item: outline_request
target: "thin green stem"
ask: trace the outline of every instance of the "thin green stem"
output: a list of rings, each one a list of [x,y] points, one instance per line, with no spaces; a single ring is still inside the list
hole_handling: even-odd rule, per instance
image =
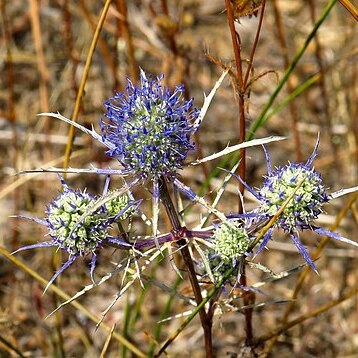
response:
[[[246,140],[251,140],[256,132],[263,124],[267,119],[267,114],[273,103],[287,81],[289,77],[295,68],[297,64],[305,52],[316,33],[319,28],[325,20],[335,4],[338,0],[331,0],[324,10],[322,14],[316,23],[314,27],[308,36],[303,45],[292,61],[290,65],[287,69],[284,75],[273,94],[271,96],[267,103],[258,117],[254,122],[246,136]]]
[[[331,0],[325,9],[301,48],[294,58],[274,92],[260,114],[254,122],[246,135],[246,141],[253,139],[256,132],[271,116],[281,109],[280,105],[285,105],[282,103],[275,107],[272,112],[268,113],[278,95],[287,81],[287,80],[295,68],[297,64],[305,52],[308,46],[319,28],[325,20],[335,4],[338,0]],[[314,82],[318,79],[314,76],[310,81],[306,81],[303,85],[296,89],[287,99],[292,98],[291,95],[296,96],[301,93]],[[208,179],[203,185],[200,192],[201,193],[207,188],[208,184],[212,178],[217,176],[221,169],[215,168],[210,174]],[[225,167],[230,160],[237,162],[240,158],[240,154],[235,156],[227,156],[217,167]]]

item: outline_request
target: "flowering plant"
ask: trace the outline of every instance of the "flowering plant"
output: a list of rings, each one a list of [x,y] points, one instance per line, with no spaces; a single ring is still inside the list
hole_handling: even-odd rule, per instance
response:
[[[52,115],[71,124],[85,132],[106,146],[106,153],[118,162],[120,169],[78,169],[60,170],[56,168],[48,171],[93,173],[107,176],[102,195],[96,196],[83,191],[70,189],[61,176],[63,190],[47,207],[45,220],[22,216],[47,227],[51,240],[19,248],[16,252],[39,247],[56,247],[67,252],[70,256],[51,278],[46,288],[80,256],[91,255],[90,273],[92,281],[98,252],[106,246],[112,246],[132,254],[128,256],[127,267],[140,257],[177,246],[181,251],[188,273],[197,305],[201,309],[200,318],[207,339],[211,338],[211,331],[207,329],[212,323],[214,306],[227,284],[235,288],[251,289],[241,283],[240,278],[244,273],[245,265],[254,261],[253,251],[261,252],[273,235],[274,228],[280,228],[287,232],[309,266],[317,271],[316,266],[298,237],[299,231],[308,230],[357,246],[356,242],[316,226],[315,221],[323,211],[323,206],[336,194],[328,195],[322,177],[313,167],[313,161],[317,155],[319,140],[306,163],[290,163],[272,170],[270,155],[264,147],[268,170],[261,187],[256,191],[231,170],[227,175],[222,186],[234,175],[254,196],[259,203],[252,211],[230,214],[222,213],[215,207],[221,195],[211,204],[181,181],[177,172],[184,167],[189,153],[195,149],[192,137],[199,127],[212,97],[208,96],[200,112],[193,107],[193,100],[183,100],[182,95],[184,90],[183,86],[177,86],[173,91],[162,86],[163,75],[153,79],[141,70],[139,87],[128,80],[126,92],[115,94],[105,105],[107,111],[100,121],[101,134],[86,128],[58,114]],[[122,230],[122,221],[130,217],[146,217],[138,207],[143,198],[135,200],[137,185],[152,181],[153,217],[149,222],[153,228],[151,237],[135,236]],[[178,209],[178,203],[173,201],[173,192],[178,190],[193,202],[201,205],[217,218],[209,225],[204,225],[208,220],[209,214],[199,227],[190,229],[185,225]],[[244,143],[237,146],[228,147],[221,152],[192,163],[193,165],[216,158],[247,146],[267,143],[283,139],[273,137]],[[162,202],[172,227],[169,233],[158,234],[159,200]],[[205,293],[207,301],[212,299],[208,311],[203,306],[203,290],[198,277],[210,279],[216,290]],[[109,182],[112,175],[132,178],[130,182],[117,191],[109,191]],[[120,228],[118,235],[112,235],[114,223]],[[137,278],[141,277],[141,270],[137,264]],[[193,253],[193,247],[199,254],[199,260]]]
[[[164,88],[161,83],[163,75],[154,80],[148,78],[144,71],[140,69],[140,76],[141,82],[140,86],[136,86],[128,79],[127,89],[125,93],[118,93],[104,104],[107,110],[105,118],[100,121],[103,142],[109,147],[106,153],[110,156],[116,158],[123,165],[123,173],[137,175],[141,177],[157,179],[162,175],[166,175],[177,172],[175,170],[181,169],[189,151],[194,150],[194,145],[191,141],[191,137],[198,128],[195,122],[199,114],[198,110],[192,108],[193,100],[186,101],[181,97],[184,90],[183,85],[177,86],[173,92],[168,88]]]

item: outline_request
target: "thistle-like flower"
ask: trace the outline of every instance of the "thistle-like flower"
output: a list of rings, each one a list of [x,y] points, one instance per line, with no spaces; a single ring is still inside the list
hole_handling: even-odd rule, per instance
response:
[[[237,259],[241,256],[245,255],[250,243],[249,236],[246,229],[241,221],[231,221],[223,223],[215,229],[213,237],[214,250],[220,257],[224,262],[230,262],[235,264]]]
[[[238,264],[240,258],[246,256],[251,241],[250,240],[248,232],[246,228],[246,220],[240,218],[233,220],[230,219],[218,225],[214,225],[214,231],[210,242],[212,242],[212,247],[208,253],[208,266],[206,269],[214,282],[221,280],[228,270],[234,268],[234,270],[231,275],[227,279],[228,282],[237,281],[239,269]]]
[[[200,126],[201,118],[199,110],[193,107],[193,99],[185,100],[182,96],[184,89],[183,85],[176,86],[174,91],[162,86],[163,75],[153,79],[140,69],[140,78],[141,82],[139,86],[135,85],[128,79],[126,92],[116,93],[109,101],[104,103],[107,112],[100,121],[101,135],[93,129],[89,129],[59,114],[47,114],[60,119],[88,134],[108,148],[106,152],[110,157],[118,160],[121,166],[119,169],[67,169],[65,172],[88,173],[94,173],[104,175],[118,175],[135,177],[132,181],[128,183],[129,189],[133,188],[143,180],[150,179],[153,185],[153,232],[157,233],[157,221],[159,209],[159,180],[170,181],[175,178],[177,170],[182,168],[189,152],[195,148],[191,138]],[[62,169],[52,168],[51,171],[58,172],[64,172]]]
[[[195,149],[190,137],[197,129],[194,123],[199,114],[198,110],[192,108],[193,100],[186,101],[182,98],[183,86],[177,86],[173,92],[161,85],[162,75],[155,80],[151,80],[142,69],[140,73],[141,82],[140,86],[136,86],[128,79],[127,89],[126,93],[116,93],[114,97],[104,104],[107,110],[105,118],[100,121],[101,126],[103,143],[107,143],[109,148],[106,154],[119,160],[125,173],[137,175],[144,178],[151,177],[155,179],[163,175],[173,173],[182,167],[189,151]]]
[[[297,189],[292,200],[290,200],[276,222],[276,226],[280,227],[289,232],[299,229],[307,229],[323,210],[323,205],[329,200],[321,175],[307,162],[306,164],[302,163],[290,163],[282,167],[277,168],[266,176],[262,187],[258,193],[261,202],[260,211],[270,216],[274,216],[284,203],[292,194],[301,181],[304,180],[303,184]]]
[[[268,152],[264,149],[266,157],[268,169],[268,174],[265,178],[263,186],[257,192],[245,183],[246,188],[261,202],[257,212],[263,215],[266,219],[274,216],[283,205],[287,199],[294,195],[276,221],[274,227],[281,228],[288,232],[298,250],[303,256],[307,263],[316,271],[316,268],[307,251],[298,238],[298,232],[307,229],[353,245],[358,246],[356,242],[347,239],[336,233],[321,228],[315,225],[314,222],[318,215],[323,212],[323,207],[331,198],[327,193],[321,176],[313,167],[313,162],[318,153],[319,138],[313,151],[306,163],[290,163],[284,166],[272,170],[271,161]],[[266,245],[272,236],[273,228],[267,231],[264,237],[257,252],[259,253]],[[301,186],[298,185],[304,180]]]
[[[47,206],[46,215],[46,219],[40,219],[24,216],[19,216],[34,221],[48,228],[48,233],[51,238],[51,240],[26,246],[18,249],[14,253],[25,250],[40,247],[56,247],[65,251],[69,254],[69,258],[58,270],[50,280],[46,288],[66,269],[80,256],[92,254],[90,272],[92,280],[96,263],[98,249],[105,244],[112,244],[127,250],[131,248],[130,244],[119,238],[111,236],[109,230],[113,223],[126,219],[133,211],[138,202],[131,202],[126,195],[114,197],[107,201],[105,199],[103,204],[97,205],[104,197],[96,197],[84,191],[74,190],[68,187],[62,177],[60,177],[63,188],[62,192]]]

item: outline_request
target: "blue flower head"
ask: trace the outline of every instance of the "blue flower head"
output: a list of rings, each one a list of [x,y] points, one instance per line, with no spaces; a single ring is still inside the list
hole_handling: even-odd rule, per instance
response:
[[[48,206],[46,212],[47,216],[46,221],[50,236],[53,242],[60,248],[65,250],[71,255],[84,255],[95,250],[100,243],[106,238],[106,232],[101,226],[95,215],[86,216],[81,225],[78,224],[84,214],[95,202],[95,197],[86,192],[77,191],[67,188],[62,192]]]
[[[358,246],[356,242],[343,237],[337,233],[325,230],[315,225],[315,220],[323,210],[323,206],[332,198],[327,193],[321,176],[313,167],[313,161],[317,155],[319,140],[318,138],[315,148],[306,163],[289,163],[272,171],[271,161],[268,152],[264,149],[266,157],[268,169],[268,173],[261,188],[257,192],[253,189],[238,177],[238,178],[253,195],[259,200],[260,204],[256,212],[262,216],[257,218],[258,223],[266,221],[274,216],[284,204],[287,199],[294,195],[275,222],[274,226],[282,229],[288,232],[295,245],[304,258],[307,263],[316,271],[316,268],[306,249],[300,241],[298,236],[300,231],[308,229],[322,235],[325,235],[337,240]],[[270,228],[266,233],[257,251],[257,254],[263,250],[272,236],[273,228]]]
[[[65,251],[69,254],[69,258],[52,277],[46,288],[56,279],[58,275],[71,265],[79,256],[92,255],[91,264],[91,274],[92,280],[96,264],[97,250],[105,244],[112,244],[129,250],[132,246],[119,238],[112,237],[109,232],[112,224],[120,220],[125,220],[132,212],[137,202],[131,202],[126,195],[119,196],[112,198],[101,205],[97,205],[104,197],[96,197],[84,191],[74,190],[68,187],[62,178],[63,191],[53,200],[48,205],[46,211],[47,216],[43,220],[30,217],[20,216],[29,219],[47,227],[51,240],[30,245],[20,248],[16,252],[39,247],[56,247]]]
[[[320,174],[308,164],[300,163],[290,163],[282,167],[279,167],[265,177],[264,184],[258,193],[261,201],[260,211],[270,216],[275,215],[280,208],[291,195],[298,185],[304,179],[303,183],[298,189],[276,222],[276,226],[278,226],[289,232],[299,229],[307,229],[322,211],[322,207],[329,200]]]
[[[105,118],[100,121],[102,134],[102,140],[109,148],[106,153],[110,156],[118,159],[123,166],[123,172],[146,178],[151,177],[157,178],[162,175],[166,175],[174,172],[182,167],[189,151],[194,149],[194,144],[189,140],[198,127],[193,124],[199,114],[198,110],[192,108],[193,100],[186,101],[182,98],[183,86],[177,86],[173,92],[168,88],[163,87],[161,83],[163,76],[153,80],[141,70],[140,75],[141,81],[140,86],[136,86],[128,79],[126,93],[116,93],[114,97],[104,104],[107,110]]]

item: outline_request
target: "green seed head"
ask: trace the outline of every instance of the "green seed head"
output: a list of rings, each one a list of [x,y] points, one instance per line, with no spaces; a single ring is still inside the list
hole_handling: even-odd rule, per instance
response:
[[[250,241],[246,230],[243,226],[241,222],[237,221],[231,221],[227,223],[224,223],[217,228],[214,233],[214,248],[215,252],[219,255],[222,260],[227,262],[231,262],[246,253],[250,243]]]

